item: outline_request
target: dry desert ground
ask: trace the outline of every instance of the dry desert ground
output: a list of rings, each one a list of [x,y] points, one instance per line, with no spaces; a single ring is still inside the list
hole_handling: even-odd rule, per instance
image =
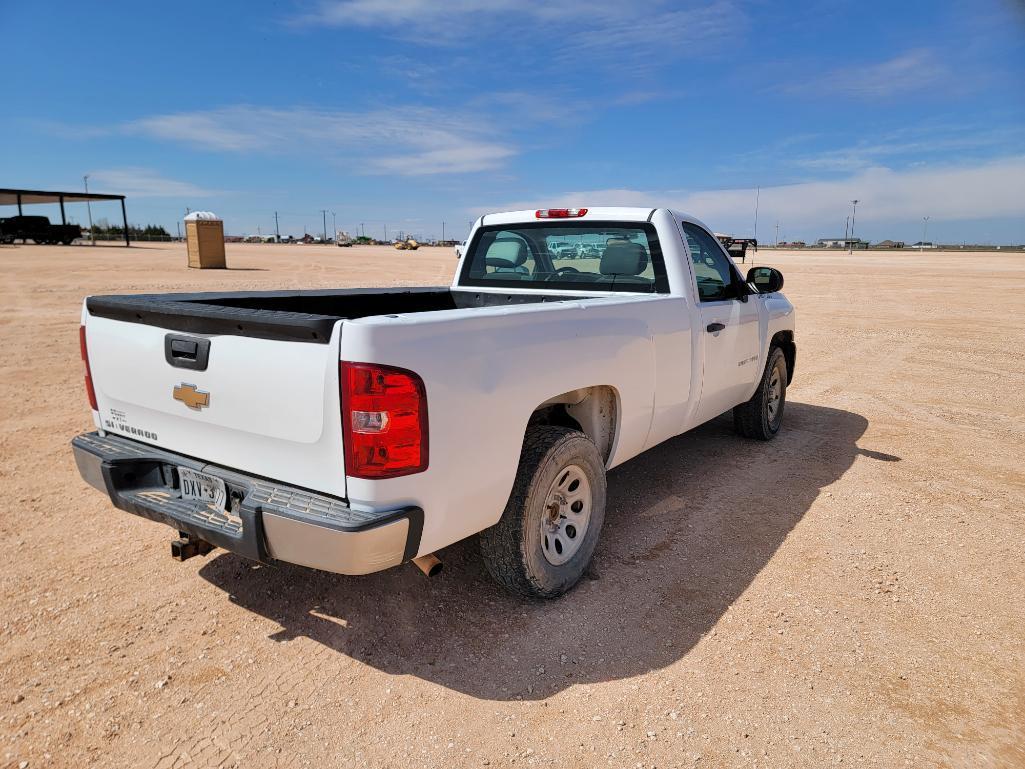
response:
[[[258,567],[222,550],[180,564],[169,557],[170,529],[120,512],[78,478],[68,443],[90,427],[77,338],[81,298],[90,293],[447,283],[455,265],[452,250],[229,245],[229,271],[189,271],[182,244],[124,247],[1,247],[0,644],[0,767],[660,767],[1025,767],[1025,254],[761,252],[757,259],[781,267],[798,314],[798,362],[782,435],[769,444],[738,439],[724,416],[610,472],[607,524],[591,576],[563,600],[536,604],[508,596],[488,580],[471,539],[443,551],[446,571],[431,580],[409,565],[364,578],[347,578],[294,567]]]

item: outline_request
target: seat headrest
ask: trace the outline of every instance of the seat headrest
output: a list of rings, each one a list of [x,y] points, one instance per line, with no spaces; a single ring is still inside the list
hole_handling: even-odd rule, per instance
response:
[[[488,258],[495,258],[507,260],[517,267],[525,263],[527,259],[527,252],[523,241],[516,239],[508,238],[506,239],[496,239],[488,249],[486,256]]]
[[[648,257],[647,250],[640,244],[624,240],[609,240],[600,262],[600,272],[604,275],[638,275],[646,270],[648,263]]]

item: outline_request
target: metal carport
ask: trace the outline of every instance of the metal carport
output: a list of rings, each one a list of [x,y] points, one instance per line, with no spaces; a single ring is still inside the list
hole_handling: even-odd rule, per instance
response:
[[[60,207],[62,224],[66,224],[65,203],[78,202],[105,201],[120,201],[124,226],[125,244],[129,247],[130,241],[124,195],[77,192],[45,191],[36,190],[0,188],[0,205],[17,205],[19,216],[23,215],[22,205],[54,203],[59,203]]]

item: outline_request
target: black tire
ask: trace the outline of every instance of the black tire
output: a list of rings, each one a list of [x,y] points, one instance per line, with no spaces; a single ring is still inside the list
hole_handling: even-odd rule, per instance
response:
[[[756,392],[748,402],[734,407],[733,411],[734,427],[736,432],[745,437],[763,440],[770,440],[779,432],[782,422],[785,405],[787,381],[787,365],[785,355],[779,347],[772,347],[769,352],[768,359]],[[778,397],[774,411],[769,405],[774,390],[773,383],[778,381]]]
[[[590,562],[602,528],[606,501],[606,479],[604,463],[594,443],[581,432],[561,427],[540,426],[528,428],[513,489],[501,519],[496,525],[479,533],[480,548],[487,570],[498,583],[512,592],[529,598],[555,598],[569,591],[579,580]],[[544,506],[550,490],[569,468],[574,466],[584,473],[591,492],[591,507],[586,530],[570,559],[558,566],[550,562],[544,551],[543,518],[550,513]]]

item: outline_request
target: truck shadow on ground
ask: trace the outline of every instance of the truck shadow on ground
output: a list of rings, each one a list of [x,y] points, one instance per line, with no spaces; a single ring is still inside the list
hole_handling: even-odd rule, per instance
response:
[[[652,450],[610,472],[607,519],[592,571],[571,594],[557,601],[533,602],[509,596],[491,582],[481,564],[475,537],[440,552],[446,567],[442,574],[430,580],[410,565],[366,577],[350,578],[296,567],[262,568],[231,554],[222,554],[201,568],[202,577],[229,594],[235,604],[280,624],[275,641],[303,636],[390,674],[414,676],[487,700],[542,699],[571,685],[631,677],[670,665],[688,652],[742,594],[825,487],[840,479],[860,454],[873,461],[896,461],[900,458],[856,446],[868,423],[862,416],[846,411],[793,402],[787,404],[787,425],[774,442],[764,443],[737,438],[726,415]]]

